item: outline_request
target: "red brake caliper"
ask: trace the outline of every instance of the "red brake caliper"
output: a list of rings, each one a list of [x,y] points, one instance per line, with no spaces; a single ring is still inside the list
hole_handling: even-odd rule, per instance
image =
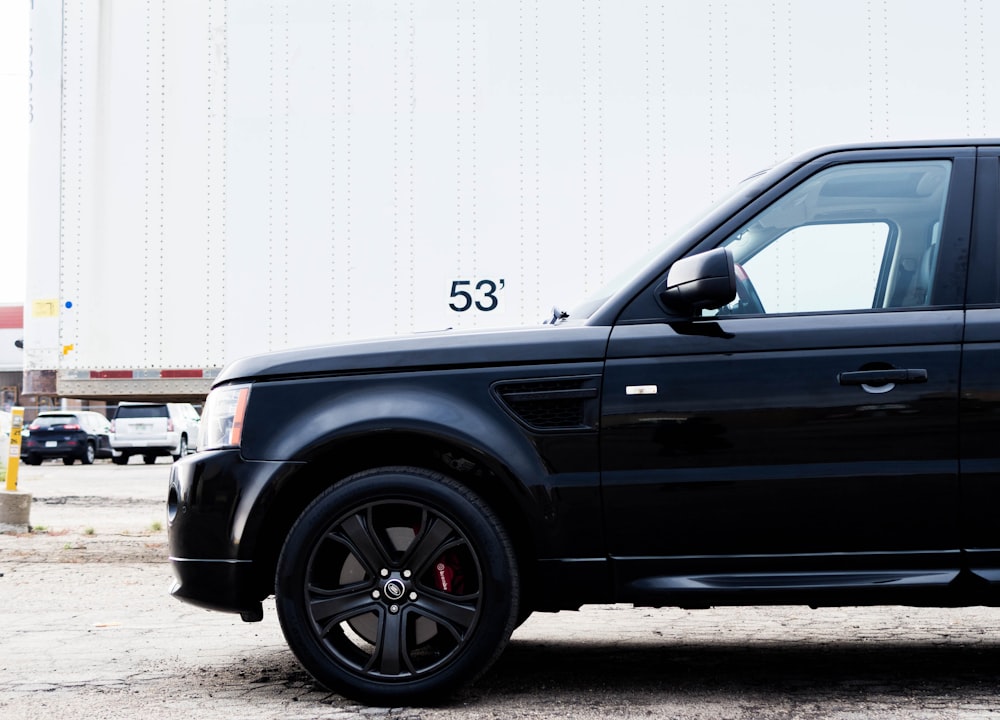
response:
[[[434,576],[435,584],[438,590],[452,594],[464,594],[464,576],[462,572],[460,559],[455,551],[449,551],[440,556],[434,566]]]

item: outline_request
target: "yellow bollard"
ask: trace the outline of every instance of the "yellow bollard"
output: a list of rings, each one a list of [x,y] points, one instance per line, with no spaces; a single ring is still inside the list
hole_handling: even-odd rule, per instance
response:
[[[13,407],[11,410],[11,425],[9,455],[8,457],[6,477],[6,490],[12,492],[17,491],[17,482],[19,466],[24,409],[20,407]]]

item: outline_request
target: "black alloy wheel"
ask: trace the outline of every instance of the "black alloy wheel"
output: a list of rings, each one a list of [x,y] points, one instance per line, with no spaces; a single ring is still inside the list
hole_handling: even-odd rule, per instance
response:
[[[321,683],[352,698],[389,706],[433,700],[484,673],[505,647],[518,617],[519,580],[516,561],[507,534],[488,506],[469,489],[440,474],[416,468],[384,468],[355,475],[325,491],[304,511],[288,535],[278,563],[276,583],[277,610],[287,641],[305,668]]]

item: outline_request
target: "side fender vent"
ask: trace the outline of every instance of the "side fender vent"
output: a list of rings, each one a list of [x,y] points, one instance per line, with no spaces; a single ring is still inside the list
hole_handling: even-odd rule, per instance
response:
[[[598,426],[600,376],[582,376],[580,377],[535,379],[500,382],[493,386],[494,395],[505,409],[523,424],[534,430],[543,431],[566,430],[592,430]]]

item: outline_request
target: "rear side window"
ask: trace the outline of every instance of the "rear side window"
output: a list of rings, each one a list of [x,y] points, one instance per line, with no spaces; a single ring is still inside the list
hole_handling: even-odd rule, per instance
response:
[[[166,405],[144,405],[142,406],[119,406],[116,411],[115,418],[121,419],[160,417],[168,418],[168,411]]]
[[[105,433],[109,431],[110,427],[107,418],[99,414],[92,414],[85,416],[86,417],[88,428],[91,432],[98,433]]]

